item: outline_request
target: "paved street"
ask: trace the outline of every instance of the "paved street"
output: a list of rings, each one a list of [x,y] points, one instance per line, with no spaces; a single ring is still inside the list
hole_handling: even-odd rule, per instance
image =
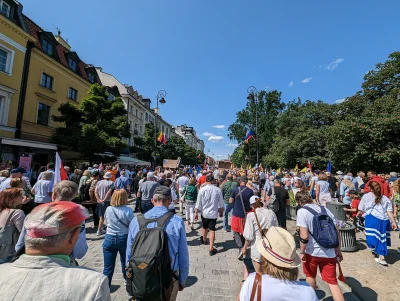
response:
[[[179,292],[177,301],[195,301],[199,300],[216,301],[230,301],[234,300],[240,285],[243,273],[243,268],[241,262],[237,260],[238,251],[233,241],[232,234],[222,230],[222,219],[219,219],[217,224],[216,247],[220,252],[210,258],[208,252],[208,246],[200,245],[200,224],[195,225],[195,230],[187,234],[190,258],[190,273],[184,291]],[[103,272],[103,262],[102,245],[103,237],[97,237],[91,221],[87,225],[87,238],[89,249],[87,255],[78,263],[82,266],[86,266],[99,272]],[[124,287],[119,258],[117,264],[112,283],[112,300],[120,301],[129,299]],[[317,291],[318,297],[322,300],[332,300],[327,285],[318,280],[319,290]],[[357,301],[348,289],[344,296],[347,301]],[[304,279],[304,274],[299,275]]]

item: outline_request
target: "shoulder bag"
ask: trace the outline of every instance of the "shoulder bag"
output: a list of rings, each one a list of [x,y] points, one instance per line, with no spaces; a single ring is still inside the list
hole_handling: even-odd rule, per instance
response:
[[[256,273],[254,281],[250,298],[250,301],[261,301],[262,282],[262,276],[258,273]],[[257,297],[255,300],[256,291],[257,293]]]

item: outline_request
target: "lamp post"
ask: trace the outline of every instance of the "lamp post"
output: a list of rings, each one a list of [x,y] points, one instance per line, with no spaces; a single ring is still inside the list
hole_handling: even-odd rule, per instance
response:
[[[258,127],[258,105],[259,101],[258,98],[258,94],[257,89],[253,86],[251,86],[247,89],[248,95],[247,99],[253,102],[254,102],[256,111],[256,122],[255,126],[256,142],[256,146],[257,162],[256,160],[257,167],[258,169],[259,163],[259,146]]]
[[[154,147],[155,145],[154,152],[154,169],[156,166],[156,161],[157,155],[156,157],[157,147],[157,135],[158,129],[157,125],[158,123],[159,107],[159,103],[162,104],[166,104],[165,97],[167,94],[168,93],[164,90],[160,90],[157,94],[156,98],[157,100],[157,104],[155,112],[155,138]]]

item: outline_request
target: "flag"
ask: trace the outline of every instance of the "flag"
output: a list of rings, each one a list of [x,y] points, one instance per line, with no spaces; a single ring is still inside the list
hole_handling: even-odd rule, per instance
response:
[[[304,172],[304,174],[307,170],[307,167],[305,167],[299,172]]]
[[[248,144],[248,143],[251,138],[255,139],[254,136],[253,131],[250,129],[249,129],[246,134],[245,141],[246,144]]]
[[[294,169],[295,173],[296,172],[299,170],[298,165],[297,163]]]
[[[56,162],[55,169],[54,184],[56,184],[64,180],[68,180],[68,176],[64,168],[64,166],[58,152],[56,152]]]
[[[162,137],[162,141],[161,141],[165,146],[167,142],[167,141],[166,137],[163,133]]]
[[[105,171],[104,170],[104,166],[102,162],[101,162],[99,166],[99,172]]]
[[[205,159],[204,162],[203,166],[203,170],[207,170],[208,166],[207,168],[207,159]]]
[[[332,170],[332,165],[330,160],[328,160],[327,167],[327,172],[330,172],[331,174]]]
[[[310,170],[312,173],[312,166],[310,160],[308,160],[307,166]]]
[[[161,131],[157,139],[158,142],[162,143],[163,141],[163,132]]]
[[[278,174],[282,173],[281,172],[281,169],[279,167],[276,172]]]
[[[197,175],[201,172],[201,168],[199,164],[196,168],[196,175]]]
[[[199,160],[201,156],[200,155],[199,153],[197,157]]]
[[[191,176],[192,172],[192,166],[189,166],[188,171],[188,172]]]

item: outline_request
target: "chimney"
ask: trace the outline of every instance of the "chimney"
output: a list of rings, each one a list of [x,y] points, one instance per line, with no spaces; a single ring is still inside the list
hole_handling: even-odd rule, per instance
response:
[[[59,43],[70,51],[71,47],[61,36],[61,32],[59,30],[57,35],[55,35],[55,38],[57,41]]]

